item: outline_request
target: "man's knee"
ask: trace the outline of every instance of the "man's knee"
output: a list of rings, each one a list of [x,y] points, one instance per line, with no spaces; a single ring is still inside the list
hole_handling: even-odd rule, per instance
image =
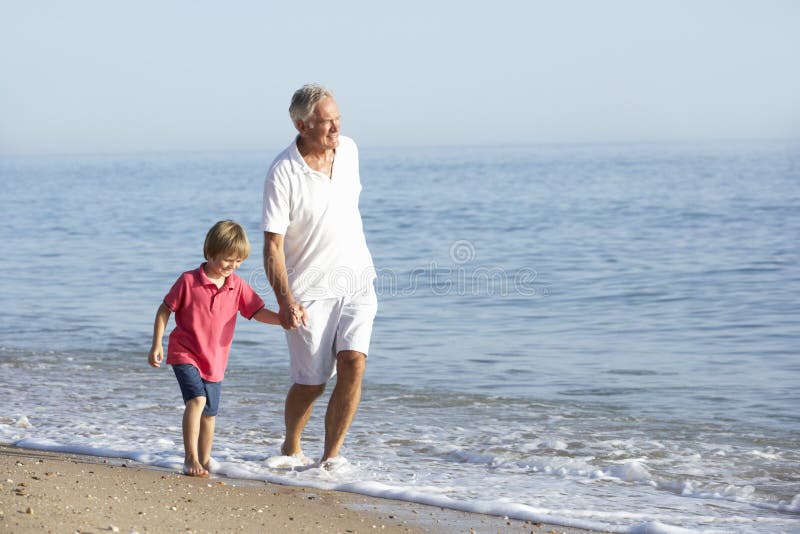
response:
[[[292,393],[299,395],[305,398],[315,399],[321,395],[325,390],[326,384],[313,385],[299,384],[295,383],[292,387]]]
[[[366,355],[360,352],[354,351],[342,351],[337,354],[337,373],[341,375],[346,375],[358,377],[362,376],[365,370],[366,362]]]

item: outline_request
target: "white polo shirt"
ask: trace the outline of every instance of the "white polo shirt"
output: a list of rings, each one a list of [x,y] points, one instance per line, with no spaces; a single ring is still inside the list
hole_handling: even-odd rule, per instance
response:
[[[264,184],[262,223],[264,231],[283,235],[285,256],[291,292],[298,301],[340,297],[357,293],[370,285],[375,278],[375,271],[365,238],[358,202],[361,189],[357,147],[352,139],[340,135],[334,159],[331,178],[310,168],[300,154],[295,140],[272,162]]]

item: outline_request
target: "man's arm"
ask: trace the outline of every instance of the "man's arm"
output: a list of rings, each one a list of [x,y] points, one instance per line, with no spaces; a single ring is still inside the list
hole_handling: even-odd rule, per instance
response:
[[[304,307],[296,302],[290,290],[283,246],[284,235],[270,232],[264,232],[264,242],[263,255],[265,275],[273,289],[279,308],[280,325],[287,330],[296,328],[301,324],[306,325],[306,311]]]

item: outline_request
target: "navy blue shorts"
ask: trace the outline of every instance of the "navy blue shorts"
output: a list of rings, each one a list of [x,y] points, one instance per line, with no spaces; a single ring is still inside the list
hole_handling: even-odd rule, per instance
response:
[[[218,412],[221,388],[221,382],[214,382],[206,381],[202,379],[198,370],[194,365],[188,364],[171,365],[180,387],[184,401],[187,402],[192,399],[202,396],[206,397],[206,404],[203,411],[203,416],[216,416]]]

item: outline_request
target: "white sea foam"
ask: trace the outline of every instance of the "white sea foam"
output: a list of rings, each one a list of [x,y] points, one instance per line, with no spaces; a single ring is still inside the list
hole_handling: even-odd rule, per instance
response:
[[[674,526],[666,525],[658,521],[654,521],[652,522],[648,522],[636,525],[629,530],[629,534],[691,534],[696,531]]]
[[[26,428],[24,429],[32,428],[33,426],[29,421],[27,417],[26,416],[22,416],[13,424],[18,428]]]
[[[604,472],[609,476],[628,482],[637,482],[651,484],[656,484],[647,468],[640,461],[632,460],[628,460],[619,465],[611,466]]]
[[[770,460],[775,460],[779,459],[779,455],[774,452],[769,452],[754,450],[750,452],[751,455]]]
[[[390,478],[383,470],[387,464],[373,460],[346,465],[347,469],[327,470],[297,462],[292,465],[280,465],[260,455],[241,454],[241,446],[223,440],[219,445],[212,471],[214,475],[353,492],[463,510],[614,532],[677,534],[690,531],[678,525],[694,522],[701,531],[713,532],[721,518],[712,516],[693,516],[678,512],[653,514],[630,511],[607,512],[599,506],[592,508],[589,500],[584,509],[552,507],[534,502],[549,502],[547,498],[531,499],[530,504],[508,502],[506,498],[490,499],[469,497],[473,495],[483,496],[485,491],[474,493],[469,479],[446,473],[451,484],[427,484],[434,479],[418,471],[420,463],[412,464],[413,473],[395,463],[388,463]],[[496,456],[467,454],[440,442],[435,449],[444,461],[489,468],[488,477],[494,477],[491,472],[514,472],[508,466],[513,463],[519,472],[520,464],[525,467],[521,472],[546,474],[561,486],[571,480],[581,480],[585,485],[617,480],[651,487],[654,476],[641,460],[633,459],[610,464],[602,469],[596,469],[586,460],[559,457],[541,458],[534,462],[502,461]],[[21,447],[123,458],[154,466],[179,470],[183,464],[174,440],[155,436],[143,438],[148,445],[148,451],[110,446],[115,440],[96,431],[96,424],[88,423],[81,426],[86,438],[67,443],[59,439],[42,437],[30,437],[17,440],[15,444]],[[718,499],[752,505],[760,505],[751,487],[740,488],[729,486],[717,492],[702,492],[684,481],[682,494],[697,499]],[[738,525],[745,530],[754,526],[755,519],[736,515],[725,518],[728,525]],[[797,512],[799,496],[794,496],[790,503],[777,504],[773,510],[783,512]],[[760,526],[780,524],[776,518],[758,518]],[[17,428],[15,419],[12,424],[0,422],[0,430],[5,436],[8,428]],[[25,431],[42,435],[40,428],[30,427]],[[539,480],[543,493],[550,491]],[[501,476],[506,483],[514,481]],[[280,440],[276,438],[272,446],[276,446]]]

